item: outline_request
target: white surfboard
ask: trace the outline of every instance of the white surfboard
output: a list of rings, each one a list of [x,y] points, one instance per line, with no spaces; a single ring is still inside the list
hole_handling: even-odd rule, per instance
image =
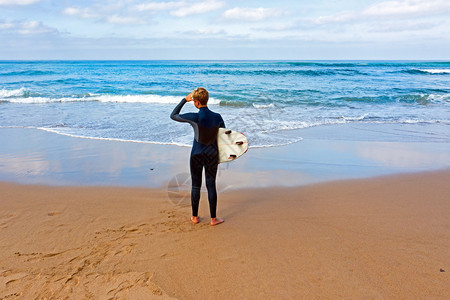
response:
[[[248,141],[244,134],[228,129],[223,128],[219,128],[217,140],[219,153],[219,163],[229,162],[243,155],[248,149]]]

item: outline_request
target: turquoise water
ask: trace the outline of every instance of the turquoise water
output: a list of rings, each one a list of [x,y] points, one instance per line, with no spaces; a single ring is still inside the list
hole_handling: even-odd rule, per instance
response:
[[[449,141],[448,129],[450,124],[450,62],[338,61],[314,61],[298,62],[276,61],[31,61],[0,61],[0,127],[30,127],[71,136],[186,146],[192,143],[192,129],[185,125],[174,122],[168,117],[175,105],[194,88],[202,86],[210,91],[210,108],[222,114],[227,126],[246,134],[252,147],[267,147],[291,144],[302,140],[302,129],[327,125],[376,123],[381,124],[417,124],[426,135],[427,141],[434,138]],[[194,106],[188,103],[182,112],[195,111]],[[414,137],[416,142],[420,142],[422,134]]]

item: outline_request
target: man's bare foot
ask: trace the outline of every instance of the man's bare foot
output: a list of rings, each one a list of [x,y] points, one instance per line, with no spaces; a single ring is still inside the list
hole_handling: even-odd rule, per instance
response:
[[[226,220],[219,218],[211,218],[211,226],[217,225],[222,223]]]
[[[195,224],[199,223],[200,222],[199,217],[195,216],[192,216],[191,219],[191,221]]]

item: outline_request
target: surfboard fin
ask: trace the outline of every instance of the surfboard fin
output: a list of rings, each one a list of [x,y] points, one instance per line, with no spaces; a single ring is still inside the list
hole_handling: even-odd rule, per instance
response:
[[[243,145],[243,141],[237,141],[236,144],[239,145]]]
[[[233,131],[230,130],[228,130],[224,132],[226,133],[224,134],[229,134]]]
[[[237,155],[231,154],[229,157],[229,159],[234,159],[238,156]]]

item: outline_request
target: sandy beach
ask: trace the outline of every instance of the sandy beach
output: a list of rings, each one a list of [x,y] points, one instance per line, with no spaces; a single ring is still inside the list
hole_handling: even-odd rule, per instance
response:
[[[448,143],[434,139],[429,142],[389,141],[386,135],[399,132],[392,129],[386,133],[360,134],[365,140],[355,139],[352,130],[361,132],[362,128],[347,127],[330,133],[323,129],[303,132],[304,141],[290,146],[251,150],[240,159],[219,170],[219,191],[218,216],[226,219],[225,223],[215,227],[209,226],[208,203],[204,192],[200,204],[201,224],[190,223],[189,184],[186,180],[189,148],[74,138],[34,129],[1,128],[0,175],[0,299],[209,299],[213,297],[221,299],[315,299],[449,299],[450,221]],[[336,132],[352,137],[339,137]]]
[[[449,297],[450,204],[448,200],[450,171],[437,172],[325,183],[296,188],[244,190],[221,193],[218,212],[227,222],[216,227],[208,226],[207,201],[202,201],[200,211],[202,222],[196,225],[189,223],[190,206],[184,199],[175,205],[169,198],[166,190],[102,187],[54,187],[0,183],[2,208],[0,218],[0,299],[147,299],[151,298],[204,299],[215,297],[222,299],[267,298],[288,299],[311,298],[395,299],[445,299]]]

